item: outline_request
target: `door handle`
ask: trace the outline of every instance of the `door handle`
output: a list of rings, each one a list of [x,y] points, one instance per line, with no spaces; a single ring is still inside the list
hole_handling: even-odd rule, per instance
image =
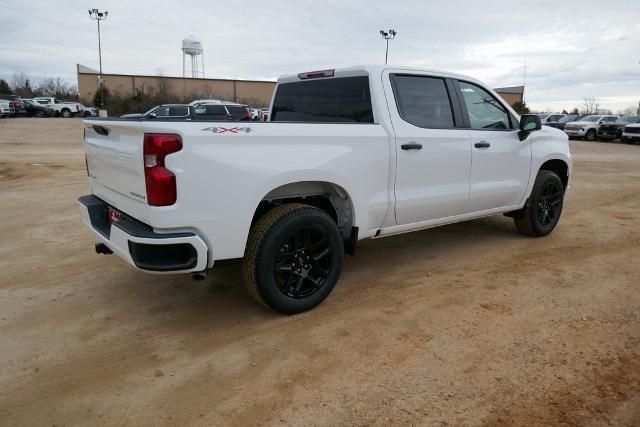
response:
[[[488,148],[490,147],[490,143],[485,141],[481,141],[474,144],[475,147],[478,148]]]
[[[406,150],[418,150],[422,149],[422,145],[414,142],[409,142],[411,143],[403,144],[401,145],[401,149]]]

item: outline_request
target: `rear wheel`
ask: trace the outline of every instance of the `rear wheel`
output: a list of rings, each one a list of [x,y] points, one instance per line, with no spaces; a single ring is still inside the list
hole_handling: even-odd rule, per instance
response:
[[[595,130],[596,129],[591,129],[589,130],[588,130],[585,136],[585,139],[588,141],[595,141],[597,134]]]
[[[322,210],[303,204],[287,204],[275,208],[268,212],[253,225],[248,241],[243,263],[243,274],[245,283],[250,294],[261,304],[273,310],[286,314],[294,314],[309,310],[320,304],[332,291],[340,276],[344,252],[344,248],[341,236],[335,221]]]
[[[72,114],[70,110],[65,108],[61,112],[62,117],[67,118],[73,117],[72,116]]]
[[[562,211],[564,192],[564,187],[562,182],[556,173],[546,170],[539,171],[534,184],[531,195],[527,201],[524,208],[514,216],[514,220],[516,227],[522,234],[536,237],[548,235],[554,229],[558,222]]]

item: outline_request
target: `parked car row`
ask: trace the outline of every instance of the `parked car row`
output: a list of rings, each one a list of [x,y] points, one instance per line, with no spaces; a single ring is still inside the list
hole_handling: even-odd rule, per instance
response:
[[[173,121],[191,120],[196,121],[200,120],[205,121],[252,121],[263,120],[262,110],[251,108],[246,105],[214,99],[200,99],[187,104],[165,104],[155,107],[144,113],[127,114],[120,116],[121,119],[138,120],[150,120],[159,119]]]
[[[609,115],[584,115],[580,116],[574,115],[554,113],[540,113],[539,116],[543,125],[554,127],[565,131],[569,138],[580,138],[590,141],[600,140],[601,141],[611,141],[615,139],[619,139],[623,142],[630,143],[640,142],[640,116],[636,115],[627,115],[623,116]]]
[[[0,95],[0,117],[14,117],[18,116],[41,117],[61,117],[68,118],[76,116],[89,117],[94,117],[98,116],[98,108],[87,107],[80,103],[74,102],[62,101],[54,97],[36,97],[32,99],[28,99],[22,98],[16,95]]]

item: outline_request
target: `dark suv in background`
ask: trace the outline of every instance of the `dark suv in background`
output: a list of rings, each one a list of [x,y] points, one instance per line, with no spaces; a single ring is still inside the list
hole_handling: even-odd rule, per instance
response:
[[[621,138],[623,131],[626,125],[637,123],[640,123],[640,116],[634,115],[627,115],[619,118],[614,122],[605,123],[601,124],[598,130],[598,137],[601,141],[617,139]]]
[[[564,130],[566,123],[576,121],[585,116],[580,116],[573,114],[570,115],[564,115],[564,117],[559,118],[561,119],[546,122],[545,125],[559,129]]]

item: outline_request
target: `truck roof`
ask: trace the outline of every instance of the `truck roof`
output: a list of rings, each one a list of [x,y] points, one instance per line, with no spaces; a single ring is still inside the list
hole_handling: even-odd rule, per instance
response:
[[[428,69],[418,67],[410,66],[382,65],[358,65],[349,67],[330,69],[332,68],[326,68],[322,70],[333,71],[333,77],[347,77],[373,75],[381,75],[385,70],[402,71],[412,71],[423,72],[432,75],[445,77],[458,78],[474,82],[480,82],[472,77],[450,72],[440,70]],[[285,74],[278,77],[277,83],[295,82],[304,80],[299,77],[302,74],[317,71],[315,70],[309,70],[296,74]]]

